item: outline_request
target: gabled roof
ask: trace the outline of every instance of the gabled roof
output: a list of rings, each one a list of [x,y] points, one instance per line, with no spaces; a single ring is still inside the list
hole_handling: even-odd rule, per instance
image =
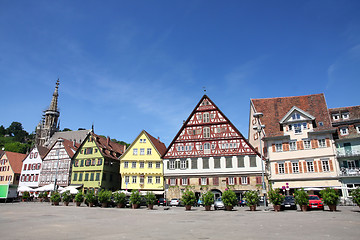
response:
[[[337,126],[340,130],[341,127],[348,127],[348,134],[346,135],[341,135],[338,129],[338,132],[337,137],[340,139],[346,139],[359,138],[360,136],[360,135],[355,128],[356,127],[350,126],[352,125],[356,126],[360,125],[360,106],[350,106],[352,107],[347,107],[333,108],[329,109],[331,115],[332,114],[340,114],[340,116],[338,120],[334,120],[331,116],[333,126]],[[347,119],[343,119],[341,115],[343,113],[349,113],[349,118]]]
[[[274,98],[258,99],[251,99],[251,103],[255,110],[255,112],[262,112],[264,116],[260,119],[261,123],[266,125],[265,132],[267,137],[283,136],[284,134],[280,127],[280,122],[289,111],[295,106],[305,112],[309,114],[315,118],[316,126],[314,129],[315,133],[317,131],[333,130],[334,129],[331,125],[331,121],[324,94],[320,93],[322,94],[317,94],[301,96],[283,97]],[[319,124],[320,121],[323,124]]]
[[[107,138],[94,134],[96,133],[90,132],[89,135],[93,137],[95,142],[101,153],[104,157],[112,158],[113,159],[118,160],[120,156],[124,153],[126,149],[126,145],[119,144],[112,141],[111,141],[109,137]]]
[[[360,105],[356,106],[345,107],[335,108],[330,108],[329,110],[331,114],[334,114],[339,113],[339,114],[347,112],[349,113],[349,118],[347,119],[342,120],[341,118],[338,120],[332,120],[333,122],[348,121],[360,120]]]
[[[43,159],[47,153],[49,149],[45,147],[38,145],[40,146],[36,146],[40,155],[41,159]]]
[[[11,167],[14,172],[15,173],[19,173],[20,175],[22,168],[22,162],[26,156],[26,154],[17,153],[13,152],[5,151],[6,156],[9,161]]]
[[[311,120],[315,120],[315,117],[308,113],[302,110],[295,106],[293,106],[289,112],[280,120],[280,124],[283,124],[286,120],[287,119],[295,112],[298,112],[305,116]]]
[[[80,144],[74,142],[66,139],[63,139],[63,145],[65,149],[65,150],[70,158],[72,158],[77,151],[80,145]],[[59,139],[56,140],[56,141],[52,143],[52,146],[48,149],[47,153],[43,156],[44,159],[47,155],[52,149],[55,146]]]
[[[58,138],[67,139],[71,141],[75,141],[79,144],[81,144],[87,136],[88,134],[91,130],[78,130],[76,131],[71,131],[59,132],[55,132],[54,134],[49,140],[46,144],[46,146],[52,146],[52,145]]]

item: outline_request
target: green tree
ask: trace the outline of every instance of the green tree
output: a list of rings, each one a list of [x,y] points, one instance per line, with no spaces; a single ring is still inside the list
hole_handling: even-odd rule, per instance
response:
[[[61,131],[65,132],[70,131],[72,131],[72,130],[68,128],[65,128]]]
[[[19,142],[9,142],[11,143],[6,143],[5,146],[5,151],[15,152],[20,153],[24,153],[24,155],[29,147],[29,145],[28,144],[24,144]]]
[[[15,141],[17,141],[24,142],[26,137],[28,136],[28,134],[23,128],[22,124],[18,122],[12,122],[10,126],[6,129],[6,131],[9,135],[13,136]]]
[[[2,124],[0,127],[0,136],[4,136],[6,134],[6,130],[4,126]]]

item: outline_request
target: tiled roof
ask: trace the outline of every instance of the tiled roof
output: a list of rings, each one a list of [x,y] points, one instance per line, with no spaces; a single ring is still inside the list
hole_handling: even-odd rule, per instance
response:
[[[9,162],[14,173],[19,173],[20,175],[22,168],[22,162],[26,156],[26,154],[17,153],[13,152],[5,151],[6,156],[9,161]]]
[[[151,141],[159,153],[161,157],[164,153],[165,153],[167,149],[164,143],[160,141],[161,140],[155,138],[147,132],[144,129],[144,131]]]
[[[126,148],[126,146],[114,142],[109,139],[111,138],[105,138],[101,136],[94,134],[96,133],[90,132],[91,136],[94,138],[95,142],[100,149],[102,155],[110,158],[118,160],[121,155],[125,152]]]
[[[331,118],[333,125],[338,127],[337,134],[338,138],[341,139],[347,139],[356,138],[360,137],[360,134],[356,131],[356,126],[360,125],[360,106],[350,106],[352,107],[347,107],[333,108],[329,109],[330,114],[339,114],[339,120],[335,120]],[[350,132],[346,135],[341,135],[339,131],[339,128],[344,127],[347,126],[348,128],[348,132]],[[341,114],[346,112],[350,114],[348,119],[343,119]]]
[[[262,99],[250,99],[254,107],[256,112],[262,112],[263,116],[261,119],[261,123],[266,125],[265,132],[267,137],[283,136],[284,134],[280,127],[280,120],[295,106],[300,109],[310,114],[315,117],[316,127],[313,131],[318,131],[329,130],[334,129],[331,124],[330,116],[328,110],[324,94],[315,94],[311,95],[300,96],[286,97],[270,98]],[[322,126],[318,123],[322,121]]]
[[[55,132],[54,134],[49,140],[46,144],[46,146],[51,146],[56,140],[60,138],[67,139],[71,141],[75,141],[74,140],[78,143],[81,144],[91,130],[79,130],[75,131],[71,131],[59,132]]]
[[[68,153],[69,157],[72,158],[76,152],[80,145],[79,143],[75,143],[72,141],[66,139],[62,139],[64,140],[63,144],[67,153]]]
[[[43,159],[49,150],[48,148],[40,146],[37,146],[38,151],[40,155],[41,159]]]

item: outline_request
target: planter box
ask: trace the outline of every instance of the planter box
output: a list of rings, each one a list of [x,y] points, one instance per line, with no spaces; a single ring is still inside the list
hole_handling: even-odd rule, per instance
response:
[[[207,205],[209,206],[203,206],[205,207],[205,211],[210,211],[211,209],[211,205]]]
[[[280,212],[281,208],[281,205],[273,205],[275,213],[276,212]]]
[[[185,208],[186,212],[187,211],[191,210],[191,205],[186,205]]]

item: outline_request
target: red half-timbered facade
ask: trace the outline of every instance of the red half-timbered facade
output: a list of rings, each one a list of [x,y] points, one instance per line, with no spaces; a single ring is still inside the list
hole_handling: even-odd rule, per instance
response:
[[[261,174],[261,161],[258,152],[247,141],[243,136],[207,95],[204,95],[186,121],[164,154],[165,178],[167,182],[171,187],[169,193],[171,197],[180,197],[181,193],[185,186],[192,186],[199,197],[205,190],[212,190],[220,196],[226,187],[231,187],[240,194],[244,190],[254,189],[257,184],[261,184],[259,177]]]

